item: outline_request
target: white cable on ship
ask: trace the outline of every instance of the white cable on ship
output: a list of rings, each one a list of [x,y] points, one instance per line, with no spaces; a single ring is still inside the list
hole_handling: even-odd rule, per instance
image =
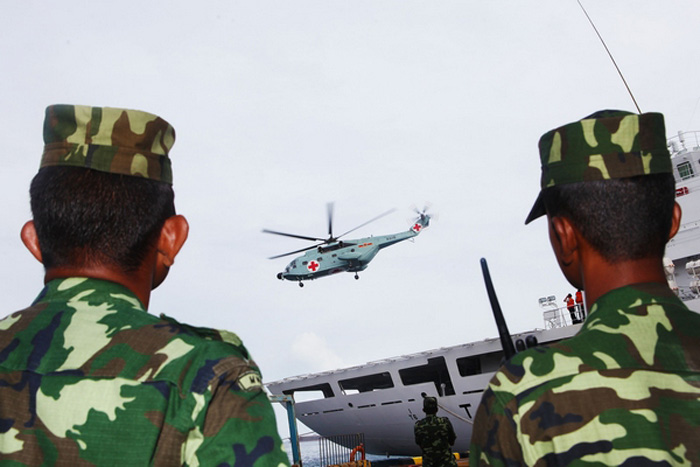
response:
[[[473,425],[473,421],[462,417],[462,416],[458,414],[453,412],[442,405],[438,402],[438,407],[460,420],[466,422]]]

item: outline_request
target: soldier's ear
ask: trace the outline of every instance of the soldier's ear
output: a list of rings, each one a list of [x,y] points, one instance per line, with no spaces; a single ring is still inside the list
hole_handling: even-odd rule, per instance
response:
[[[188,236],[189,226],[185,217],[181,215],[176,215],[166,219],[161,231],[157,243],[154,271],[154,275],[152,283],[152,288],[158,287],[167,276],[169,269],[174,263],[175,258],[184,244]]]
[[[20,236],[22,241],[25,246],[30,252],[39,262],[43,263],[42,259],[42,255],[34,222],[31,220],[25,223],[21,230]]]
[[[184,244],[188,236],[189,226],[185,217],[181,215],[176,215],[166,219],[162,228],[158,242],[157,251],[162,260],[167,267],[172,266],[175,258]]]
[[[675,236],[679,229],[682,215],[682,209],[676,201],[674,204],[672,220],[671,228],[669,234],[668,241]]]
[[[592,251],[590,246],[574,224],[568,218],[556,216],[552,217],[548,216],[550,241],[552,246],[558,263],[562,272],[568,281],[577,288],[583,288],[583,263],[588,251]]]
[[[574,226],[568,218],[557,216],[552,217],[548,217],[550,240],[555,254],[561,265],[569,265],[578,252],[578,240]]]

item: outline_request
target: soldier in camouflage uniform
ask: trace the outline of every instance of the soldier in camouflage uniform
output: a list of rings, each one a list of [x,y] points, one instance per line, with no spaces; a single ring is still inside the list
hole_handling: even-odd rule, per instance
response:
[[[21,238],[32,254],[44,264],[46,285],[31,307],[0,319],[0,462],[4,465],[91,465],[288,466],[271,407],[262,386],[260,372],[238,337],[232,333],[188,326],[169,318],[146,313],[151,291],[163,281],[188,233],[186,218],[175,214],[169,153],[175,139],[174,129],[162,118],[143,112],[110,108],[58,105],[47,108],[44,130],[45,148],[40,169],[30,186],[33,220],[23,226]]]
[[[572,285],[585,291],[589,314],[577,336],[550,346],[536,347],[517,354],[496,373],[485,392],[475,419],[470,459],[472,465],[629,465],[700,465],[700,315],[689,311],[668,287],[662,265],[665,243],[676,233],[680,222],[680,209],[674,200],[674,182],[661,113],[634,114],[618,111],[603,111],[546,133],[539,142],[542,165],[541,193],[525,223],[546,214],[553,250],[563,272]]]
[[[437,399],[433,397],[425,397],[423,403],[423,411],[427,414],[424,418],[416,422],[414,426],[415,441],[422,450],[422,463],[423,467],[444,467],[457,465],[452,450],[452,446],[455,442],[456,436],[452,425],[448,418],[436,416],[438,408]]]

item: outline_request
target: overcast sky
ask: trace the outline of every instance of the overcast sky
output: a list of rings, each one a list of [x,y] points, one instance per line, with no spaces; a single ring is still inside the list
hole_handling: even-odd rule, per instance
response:
[[[546,131],[604,108],[635,109],[606,52],[575,0],[466,1],[363,0],[349,1],[66,1],[1,0],[0,29],[0,100],[2,104],[0,194],[4,213],[0,228],[0,257],[5,265],[0,287],[6,314],[28,305],[42,288],[43,269],[20,244],[19,229],[30,218],[28,186],[39,165],[44,107],[58,103],[134,108],[159,114],[176,128],[177,140],[172,153],[177,209],[190,220],[190,237],[167,280],[151,297],[150,313],[164,313],[191,324],[228,329],[240,335],[262,369],[266,381],[496,336],[478,260],[486,256],[511,332],[544,327],[538,297],[573,292],[555,264],[542,219],[526,227],[523,222],[539,190],[538,138]],[[700,3],[696,0],[582,0],[622,70],[642,110],[665,113],[668,134],[700,128]],[[410,207],[430,202],[439,219],[417,238],[382,251],[356,282],[349,273],[307,283],[305,288],[275,278],[291,258],[271,260],[267,257],[308,246],[303,240],[262,234],[263,228],[321,237],[326,235],[325,205],[335,201],[336,234],[350,229],[393,207],[398,211],[345,237],[387,234],[409,229]]]

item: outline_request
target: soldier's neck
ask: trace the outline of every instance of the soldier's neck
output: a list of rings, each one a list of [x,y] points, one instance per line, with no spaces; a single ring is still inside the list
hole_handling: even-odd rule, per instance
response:
[[[598,298],[612,290],[637,283],[653,283],[668,284],[664,272],[662,258],[651,257],[637,260],[624,261],[617,263],[611,263],[601,260],[590,262],[583,261],[583,272],[582,277],[586,300],[586,306],[589,310],[591,305],[596,302]]]
[[[108,267],[97,265],[91,266],[76,266],[58,267],[47,269],[45,273],[44,282],[47,283],[51,280],[72,277],[85,277],[109,281],[117,283],[125,287],[135,294],[147,310],[149,303],[150,295],[152,288],[152,280],[144,267],[130,273],[125,273]]]

